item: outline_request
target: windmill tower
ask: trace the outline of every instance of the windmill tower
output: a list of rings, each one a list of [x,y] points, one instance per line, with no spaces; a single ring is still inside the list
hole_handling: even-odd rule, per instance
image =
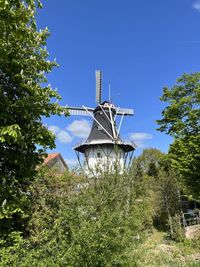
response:
[[[133,110],[116,107],[109,101],[102,102],[101,98],[102,92],[102,72],[98,70],[96,72],[96,108],[91,108],[83,106],[81,107],[67,107],[71,115],[76,115],[91,116],[93,119],[93,124],[89,135],[87,139],[74,147],[79,162],[81,166],[80,156],[83,155],[84,157],[84,161],[83,165],[85,173],[88,175],[98,175],[98,172],[105,171],[113,171],[116,167],[121,174],[123,172],[127,162],[128,157],[131,158],[136,147],[134,143],[130,142],[125,142],[121,139],[119,134],[123,119],[126,115],[133,116]],[[116,120],[117,116],[121,116],[121,120],[117,129]]]

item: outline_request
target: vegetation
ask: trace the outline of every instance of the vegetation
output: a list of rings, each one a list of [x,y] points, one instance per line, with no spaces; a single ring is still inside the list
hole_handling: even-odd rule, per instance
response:
[[[199,252],[200,246],[199,248],[200,243],[197,241],[189,241],[191,242],[186,241],[178,243],[168,239],[165,232],[161,232],[156,230],[151,233],[147,239],[142,243],[139,246],[136,253],[138,257],[137,265],[135,266],[141,267],[145,266],[150,267],[170,266],[175,267],[199,267]]]
[[[40,1],[28,0],[0,0],[0,7],[0,110],[1,114],[0,125],[0,266],[84,266],[195,266],[200,266],[200,240],[185,240],[181,221],[181,209],[180,192],[191,192],[195,197],[200,198],[199,159],[200,150],[199,127],[199,82],[200,74],[196,73],[189,75],[184,74],[171,89],[165,88],[161,100],[170,103],[162,112],[163,118],[157,122],[160,126],[159,130],[173,136],[174,140],[167,155],[156,149],[144,149],[141,155],[134,158],[131,169],[121,175],[116,171],[112,173],[102,173],[100,177],[88,178],[77,173],[67,172],[63,175],[58,175],[55,171],[43,168],[38,168],[46,148],[54,148],[54,137],[42,123],[42,116],[48,116],[67,112],[55,102],[61,97],[47,83],[45,74],[58,64],[47,60],[48,54],[45,47],[48,30],[37,31],[35,16],[37,7],[41,6]]]
[[[105,173],[99,178],[87,178],[70,172],[63,175],[58,175],[52,170],[41,169],[29,187],[29,216],[26,231],[26,236],[22,237],[19,232],[15,232],[15,236],[9,246],[2,243],[0,252],[1,266],[121,266],[161,266],[165,264],[172,266],[190,266],[188,262],[196,264],[199,255],[198,251],[200,246],[199,241],[185,241],[179,227],[179,223],[176,219],[179,214],[179,205],[177,190],[178,185],[173,185],[175,176],[164,176],[164,171],[155,177],[145,174],[138,180],[133,172],[127,173],[122,175]]]
[[[9,240],[9,234],[15,231],[23,231],[26,220],[27,187],[35,172],[36,166],[42,162],[42,156],[47,148],[54,148],[54,135],[42,124],[42,116],[48,117],[52,114],[60,114],[65,111],[54,100],[61,99],[56,91],[52,89],[50,85],[45,85],[47,81],[45,74],[51,71],[53,67],[57,65],[55,61],[52,62],[48,60],[48,53],[45,47],[46,43],[46,39],[49,34],[48,29],[38,31],[36,27],[36,22],[35,18],[36,10],[36,6],[40,6],[40,2],[32,0],[23,1],[17,0],[0,0],[0,99],[1,103],[0,108],[0,156],[0,205],[6,206],[0,217],[0,228],[1,230],[0,236],[5,233]]]
[[[17,240],[15,245],[2,251],[1,255],[5,266],[39,266],[71,266],[132,266],[135,260],[127,256],[144,239],[147,229],[152,230],[152,215],[153,211],[151,194],[146,190],[140,196],[138,200],[137,190],[131,175],[116,175],[105,174],[100,178],[89,179],[77,177],[69,173],[63,176],[57,176],[51,172],[40,173],[30,187],[31,203],[30,207],[31,213],[28,226],[29,236],[23,240]]]
[[[200,122],[200,73],[195,73],[191,74],[185,74],[180,77],[172,88],[164,88],[163,95],[160,99],[169,105],[163,110],[162,114],[163,118],[157,122],[160,126],[159,130],[168,134],[174,137],[174,141],[169,150],[169,158],[172,166],[180,175],[181,181],[185,186],[185,190],[192,194],[195,198],[200,198]]]

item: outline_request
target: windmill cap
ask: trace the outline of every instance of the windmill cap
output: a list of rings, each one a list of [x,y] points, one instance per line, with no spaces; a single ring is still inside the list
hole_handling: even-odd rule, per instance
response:
[[[111,103],[107,101],[105,101],[101,103],[99,107],[99,104],[94,110],[94,114],[96,111],[100,111],[102,109],[100,108],[106,109],[111,108],[113,112],[114,111],[115,111],[116,108],[115,108],[114,104]]]

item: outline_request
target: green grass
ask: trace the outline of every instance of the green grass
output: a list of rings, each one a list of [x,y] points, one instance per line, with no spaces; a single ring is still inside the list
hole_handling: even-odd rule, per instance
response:
[[[140,245],[136,252],[134,250],[134,256],[137,260],[137,267],[178,267],[200,267],[200,240],[195,241],[191,241],[187,240],[182,242],[177,243],[166,239],[166,234],[162,232],[154,231],[147,239],[144,243]]]

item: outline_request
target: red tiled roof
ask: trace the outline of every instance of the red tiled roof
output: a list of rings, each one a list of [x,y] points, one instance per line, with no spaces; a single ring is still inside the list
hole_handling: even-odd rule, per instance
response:
[[[47,154],[49,155],[45,158],[44,163],[45,164],[46,164],[51,160],[54,158],[55,158],[61,154],[59,153],[50,153],[52,154]]]
[[[50,153],[52,154],[48,154],[47,159],[46,157],[43,164],[46,165],[52,164],[50,163],[53,159],[58,158],[62,161],[62,162],[66,168],[67,170],[68,168],[68,167],[65,161],[60,153]]]

